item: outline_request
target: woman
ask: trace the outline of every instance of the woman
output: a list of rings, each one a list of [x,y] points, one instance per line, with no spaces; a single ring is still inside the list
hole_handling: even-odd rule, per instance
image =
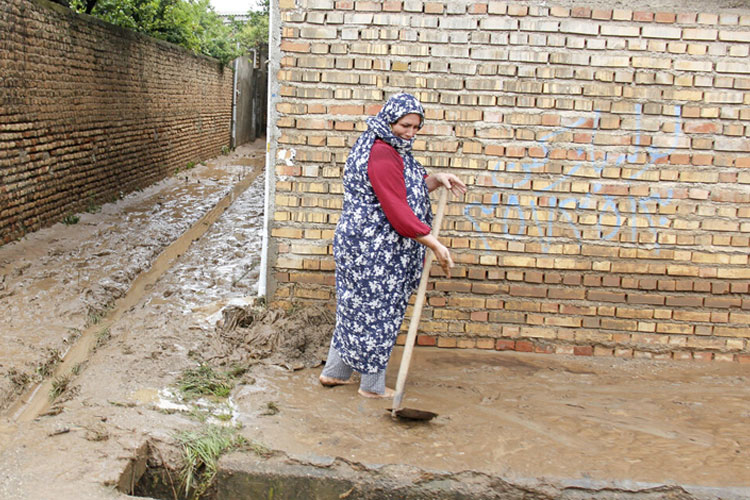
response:
[[[411,150],[415,135],[423,125],[424,111],[420,102],[410,94],[401,93],[391,97],[377,115],[367,120],[368,129],[358,138],[347,159],[343,175],[344,195],[343,211],[334,236],[337,304],[335,328],[325,368],[320,376],[320,383],[328,387],[350,383],[349,379],[354,370],[361,373],[359,394],[366,397],[392,397],[393,390],[385,387],[386,367],[402,321],[409,298],[420,281],[426,246],[432,250],[447,275],[453,264],[448,249],[429,233],[432,219],[429,193],[441,186],[450,189],[456,196],[466,192],[466,187],[455,175],[444,173],[427,175],[423,167],[413,158]]]

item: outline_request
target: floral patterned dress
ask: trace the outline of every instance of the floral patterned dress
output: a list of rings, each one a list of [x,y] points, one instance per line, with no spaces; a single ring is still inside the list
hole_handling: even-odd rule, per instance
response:
[[[378,200],[368,177],[368,163],[373,142],[378,138],[394,147],[403,159],[408,204],[420,220],[429,226],[432,221],[429,193],[424,179],[426,175],[425,169],[411,155],[412,140],[401,139],[392,133],[390,125],[406,114],[415,113],[424,116],[422,105],[415,97],[402,93],[391,97],[378,115],[367,120],[368,128],[358,139],[347,158],[343,176],[344,194],[343,211],[334,235],[334,255],[336,266],[336,287],[337,303],[333,345],[345,363],[360,373],[376,373],[386,368],[410,297],[420,280],[425,252],[425,247],[413,239],[399,235],[389,222]]]

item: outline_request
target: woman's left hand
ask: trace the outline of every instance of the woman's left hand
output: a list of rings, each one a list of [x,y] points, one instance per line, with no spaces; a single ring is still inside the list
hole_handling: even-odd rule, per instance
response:
[[[442,186],[451,191],[454,196],[460,196],[467,191],[467,187],[456,175],[449,173],[433,173],[426,180],[427,185],[430,192]]]

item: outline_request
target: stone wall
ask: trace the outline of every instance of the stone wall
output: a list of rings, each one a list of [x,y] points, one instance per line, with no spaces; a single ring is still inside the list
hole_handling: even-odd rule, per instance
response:
[[[230,141],[233,72],[214,60],[195,55],[179,47],[114,27],[88,16],[78,15],[46,0],[6,0],[0,3],[0,210],[0,245],[84,209],[112,200],[139,187],[143,187],[195,162],[217,155]]]
[[[750,268],[748,264],[750,229],[750,10],[740,13],[654,12],[537,5],[533,2],[279,0],[281,40],[274,116],[276,137],[270,287],[275,304],[287,305],[294,301],[317,301],[334,306],[332,236],[342,203],[341,172],[350,146],[364,128],[363,117],[374,114],[391,94],[405,90],[418,96],[426,107],[426,124],[415,145],[415,154],[429,171],[451,171],[466,180],[470,193],[449,205],[441,239],[452,251],[458,266],[449,280],[435,267],[418,341],[422,345],[631,357],[750,361]]]

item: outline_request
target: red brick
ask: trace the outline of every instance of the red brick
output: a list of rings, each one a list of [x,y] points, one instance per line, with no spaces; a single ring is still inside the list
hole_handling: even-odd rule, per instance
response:
[[[487,13],[488,5],[487,3],[474,3],[469,6],[468,11],[469,14],[485,14]]]
[[[554,354],[555,352],[555,346],[548,344],[542,344],[540,345],[536,345],[534,351],[535,353],[546,354]]]
[[[674,291],[676,288],[676,282],[673,280],[657,280],[657,289],[661,291]]]
[[[563,284],[573,286],[582,284],[582,275],[575,273],[566,273],[563,277]]]
[[[703,297],[696,295],[680,295],[682,296],[671,297],[667,297],[666,305],[670,306],[685,307],[701,307],[703,304]]]
[[[547,287],[520,285],[510,285],[509,295],[514,296],[533,297],[542,298],[546,296],[547,292]]]
[[[424,346],[437,346],[437,337],[433,335],[417,335],[417,345]]]
[[[560,273],[556,272],[553,272],[549,273],[545,273],[544,278],[544,283],[549,284],[558,284],[562,282],[562,276]]]
[[[730,292],[730,284],[726,282],[711,282],[711,293],[718,295],[722,294],[726,294]]]
[[[525,352],[533,352],[534,350],[534,346],[532,342],[519,340],[515,342],[515,349],[516,351]]]
[[[740,307],[741,303],[741,299],[738,297],[707,297],[704,301],[704,306],[710,308],[721,308]]]
[[[602,279],[602,286],[609,287],[619,287],[620,285],[620,277],[616,275],[605,275]]]
[[[612,10],[598,9],[593,9],[592,12],[591,17],[592,19],[603,20],[608,20],[612,18]]]
[[[442,307],[446,306],[446,301],[445,297],[439,296],[432,296],[434,297],[429,297],[428,301],[429,305],[430,305],[434,307]]]
[[[677,17],[675,13],[665,12],[656,12],[654,18],[657,23],[674,23]]]
[[[492,283],[472,283],[471,286],[471,291],[474,293],[483,294],[487,294],[491,295],[499,293],[502,289],[500,285]]]
[[[579,356],[592,356],[594,351],[593,347],[591,346],[574,346],[574,355]]]
[[[543,273],[539,271],[526,271],[524,274],[524,281],[531,283],[543,283]]]
[[[498,350],[515,350],[515,346],[516,342],[512,340],[502,339],[497,339],[495,345],[495,349]]]
[[[585,300],[585,290],[580,288],[550,288],[548,292],[548,298],[553,299],[578,300]]]
[[[470,314],[470,318],[472,322],[473,321],[486,322],[488,319],[488,312],[486,311],[475,311]]]
[[[713,358],[713,353],[709,352],[694,352],[693,355],[693,359],[697,361],[707,362],[712,360]]]
[[[584,317],[582,323],[582,327],[587,328],[598,328],[601,326],[601,322],[599,318],[593,317]]]
[[[601,276],[589,275],[587,275],[583,277],[583,282],[584,286],[588,286],[590,287],[597,286],[595,287],[601,286],[601,282],[602,280]]]
[[[625,302],[625,294],[620,292],[612,292],[600,290],[590,290],[586,293],[589,300],[600,302]]]
[[[649,22],[653,21],[654,15],[652,12],[636,11],[634,12],[633,13],[633,21]]]
[[[461,292],[467,293],[471,291],[471,283],[463,282],[456,280],[449,280],[447,281],[440,281],[435,283],[435,289],[440,291]]]
[[[468,278],[474,280],[484,280],[486,277],[486,272],[484,269],[474,268],[470,268],[468,272]]]
[[[665,302],[665,297],[661,295],[651,294],[627,294],[627,302],[634,304],[642,304],[663,305]]]

